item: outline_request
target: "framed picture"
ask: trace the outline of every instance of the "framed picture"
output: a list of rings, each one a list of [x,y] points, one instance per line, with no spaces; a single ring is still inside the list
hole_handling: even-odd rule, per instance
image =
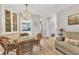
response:
[[[68,16],[68,24],[71,25],[78,25],[79,23],[79,13],[75,14]]]
[[[30,25],[32,24],[28,23],[22,23],[22,31],[30,31],[31,30],[31,26]]]

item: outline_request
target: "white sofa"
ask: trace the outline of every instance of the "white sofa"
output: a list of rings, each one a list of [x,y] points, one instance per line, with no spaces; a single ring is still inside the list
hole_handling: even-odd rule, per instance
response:
[[[79,46],[76,46],[71,44],[67,42],[60,41],[56,40],[55,45],[56,49],[57,49],[61,52],[66,55],[79,55]]]
[[[55,45],[56,49],[57,49],[63,53],[63,54],[68,55],[79,55],[79,46],[78,45],[74,45],[66,41],[60,41],[56,40],[55,43]],[[66,32],[65,36],[68,38],[70,39],[68,40],[74,39],[75,40],[79,40],[79,32]]]

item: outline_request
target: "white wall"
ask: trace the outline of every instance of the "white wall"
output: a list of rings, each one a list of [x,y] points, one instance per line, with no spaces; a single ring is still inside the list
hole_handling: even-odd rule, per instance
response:
[[[1,4],[0,6],[0,35],[2,32],[2,24],[1,13]]]
[[[66,9],[63,11],[57,14],[57,30],[61,28],[63,28],[67,31],[79,32],[79,25],[68,25],[68,16],[74,14],[79,13],[79,5],[76,5],[71,7],[67,9]]]
[[[32,15],[32,35],[34,35],[40,32],[40,16],[36,15]]]

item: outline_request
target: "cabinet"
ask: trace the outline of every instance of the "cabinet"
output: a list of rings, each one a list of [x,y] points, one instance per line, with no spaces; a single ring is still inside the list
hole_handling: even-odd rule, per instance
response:
[[[11,32],[11,12],[7,10],[5,10],[5,23],[6,29],[5,27],[6,32]]]
[[[13,11],[5,10],[5,32],[12,32],[17,31],[17,13],[11,12]]]
[[[17,31],[17,14],[16,13],[12,13],[13,17],[13,31]]]

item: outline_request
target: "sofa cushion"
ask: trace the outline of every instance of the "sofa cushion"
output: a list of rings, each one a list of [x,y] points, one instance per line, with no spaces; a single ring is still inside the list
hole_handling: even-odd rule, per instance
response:
[[[74,45],[78,45],[79,47],[79,40],[69,39],[71,40],[66,41]]]

